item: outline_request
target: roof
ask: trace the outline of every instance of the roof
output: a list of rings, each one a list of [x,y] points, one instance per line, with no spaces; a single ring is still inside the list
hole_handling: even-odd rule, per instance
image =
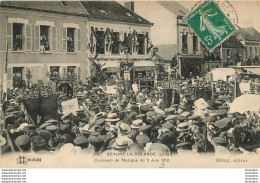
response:
[[[233,35],[231,36],[226,40],[222,43],[222,47],[225,48],[239,48],[243,49],[244,47],[242,43]]]
[[[93,19],[102,20],[122,22],[129,23],[140,24],[153,25],[152,23],[140,16],[116,2],[112,1],[81,1],[82,4],[90,15],[90,18]]]
[[[177,55],[178,49],[178,48],[176,44],[166,44],[162,45],[154,45],[154,47],[158,47],[158,50],[157,55],[158,55],[164,59],[165,60],[170,60],[170,62],[176,53]]]
[[[244,39],[248,41],[260,41],[260,34],[256,29],[252,27],[247,27],[249,28],[241,28],[236,31],[234,35],[240,40],[243,40]]]
[[[28,10],[40,12],[54,13],[59,14],[76,16],[80,16],[85,17],[90,16],[82,6],[79,1],[66,1],[67,6],[66,7],[62,6],[61,1],[1,1],[0,3],[0,7],[3,7],[15,9]]]
[[[185,16],[189,13],[189,10],[178,3],[179,2],[173,1],[158,1],[158,3],[167,9],[174,14],[178,16],[184,17]]]

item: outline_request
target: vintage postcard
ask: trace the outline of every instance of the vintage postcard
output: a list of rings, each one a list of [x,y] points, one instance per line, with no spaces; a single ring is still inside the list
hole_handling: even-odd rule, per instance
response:
[[[260,158],[260,3],[256,1],[219,1],[214,1],[0,1],[0,31],[1,41],[0,45],[1,77],[1,168],[259,168]]]

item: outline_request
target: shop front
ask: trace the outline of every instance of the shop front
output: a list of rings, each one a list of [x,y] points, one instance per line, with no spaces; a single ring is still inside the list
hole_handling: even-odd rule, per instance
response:
[[[137,84],[138,84],[140,90],[146,88],[150,89],[154,87],[154,75],[155,77],[154,70],[154,63],[151,61],[138,61],[134,62],[134,83]]]
[[[202,74],[203,66],[203,58],[201,57],[186,57],[182,56],[180,59],[179,67],[180,71],[179,72],[181,77],[187,78],[188,77],[193,77],[200,76]]]

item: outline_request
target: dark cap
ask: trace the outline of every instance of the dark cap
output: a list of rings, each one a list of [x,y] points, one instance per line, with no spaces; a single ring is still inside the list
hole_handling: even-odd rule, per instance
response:
[[[30,136],[26,135],[22,135],[18,137],[17,137],[15,141],[16,146],[18,147],[28,145],[31,143],[31,140]]]
[[[81,135],[76,138],[74,140],[75,145],[83,145],[88,143],[88,139],[85,137],[87,136]]]
[[[32,136],[31,143],[32,141],[32,146],[37,147],[44,147],[45,145],[45,141],[42,137],[38,136],[34,136],[33,138]]]
[[[143,105],[141,106],[140,107],[140,111],[145,113],[149,111],[149,106],[147,105]]]
[[[146,135],[138,135],[136,138],[137,143],[143,145],[149,142],[150,140],[150,138]]]
[[[104,142],[104,140],[100,137],[95,136],[91,135],[88,139],[89,143],[94,146],[99,146],[103,144]]]
[[[221,145],[227,145],[228,143],[229,142],[222,137],[214,137],[213,140],[216,144]]]
[[[219,129],[223,129],[224,128],[231,122],[232,118],[228,117],[226,118],[224,118],[215,122],[214,125],[215,126],[219,128]]]

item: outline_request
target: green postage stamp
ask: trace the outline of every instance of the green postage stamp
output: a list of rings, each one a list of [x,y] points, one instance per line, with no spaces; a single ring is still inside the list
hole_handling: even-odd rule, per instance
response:
[[[184,20],[188,22],[188,23],[194,31],[200,38],[204,43],[209,50],[210,51],[211,51],[231,35],[233,34],[235,30],[236,30],[234,26],[228,18],[220,9],[217,4],[213,1],[206,1],[184,18]]]

